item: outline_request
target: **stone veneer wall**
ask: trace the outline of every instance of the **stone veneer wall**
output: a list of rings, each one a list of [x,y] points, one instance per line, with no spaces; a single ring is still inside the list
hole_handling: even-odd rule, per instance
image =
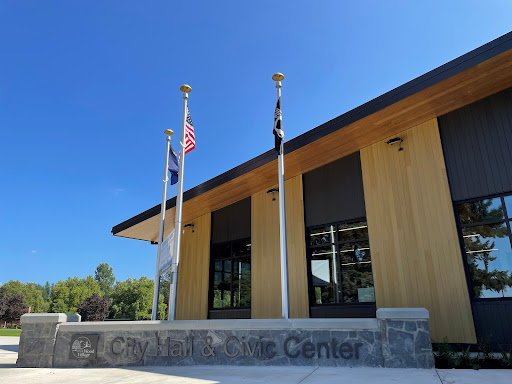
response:
[[[27,325],[27,335],[20,342],[20,352],[17,365],[26,367],[39,366],[68,367],[103,367],[133,365],[298,365],[433,368],[434,364],[428,324],[428,311],[424,309],[378,309],[376,319],[297,319],[184,321],[168,322],[148,321],[144,322],[50,323],[37,327],[24,319],[22,336]],[[71,349],[79,338],[89,346],[81,357]],[[44,356],[36,356],[44,341]]]
[[[50,314],[26,314],[21,316],[22,330],[20,337],[19,351],[18,355],[17,366],[21,367],[40,368],[53,367],[53,358],[59,325],[65,322],[80,322],[81,316],[77,314],[52,313]]]

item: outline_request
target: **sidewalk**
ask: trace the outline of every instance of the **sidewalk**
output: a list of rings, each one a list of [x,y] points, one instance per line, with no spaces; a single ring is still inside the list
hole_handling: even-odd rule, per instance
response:
[[[255,383],[268,384],[272,383],[289,384],[320,384],[337,383],[366,384],[371,383],[392,384],[480,384],[484,382],[495,384],[512,384],[512,370],[431,370],[409,369],[361,368],[267,367],[209,366],[175,367],[140,367],[118,368],[62,369],[41,369],[15,368],[19,337],[0,337],[0,383],[18,383],[37,382],[37,384],[69,382],[78,383],[137,383],[210,384]]]

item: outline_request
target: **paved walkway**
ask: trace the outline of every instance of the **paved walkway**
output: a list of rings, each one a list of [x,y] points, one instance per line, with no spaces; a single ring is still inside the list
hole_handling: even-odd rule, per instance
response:
[[[54,383],[100,383],[104,384],[123,383],[134,384],[138,383],[207,384],[255,383],[268,384],[274,383],[285,384],[343,383],[360,384],[378,383],[383,384],[476,384],[486,383],[499,384],[512,384],[512,370],[431,370],[409,369],[361,368],[265,367],[237,367],[233,366],[199,367],[151,367],[64,369],[39,369],[15,368],[19,337],[0,337],[0,383],[35,383],[39,384]]]

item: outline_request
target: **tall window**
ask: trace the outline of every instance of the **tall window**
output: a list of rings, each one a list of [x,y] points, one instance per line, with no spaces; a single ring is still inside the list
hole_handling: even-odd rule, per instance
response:
[[[361,220],[356,222],[346,223],[339,223],[309,228],[310,238],[309,251],[310,257],[311,281],[315,304],[336,304],[370,302],[375,302],[369,241],[368,234],[368,229],[366,221]]]
[[[473,297],[477,299],[508,297],[512,297],[512,252],[511,243],[512,195],[490,198],[457,204],[459,225],[464,246],[464,250]]]
[[[251,248],[250,239],[243,239],[214,244],[212,244],[211,251],[211,261],[213,264],[213,291],[211,309],[234,308],[250,308],[251,302]]]

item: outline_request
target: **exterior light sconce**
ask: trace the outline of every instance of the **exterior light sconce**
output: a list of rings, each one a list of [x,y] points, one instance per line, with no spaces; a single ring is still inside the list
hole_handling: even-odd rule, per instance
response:
[[[276,200],[275,193],[279,191],[277,188],[273,188],[269,190],[268,189],[267,194],[273,193],[272,194],[272,201],[275,201]]]
[[[399,137],[395,137],[387,141],[386,144],[390,145],[399,144],[399,148],[398,151],[403,151],[403,149],[402,144],[404,140],[403,139]]]
[[[188,228],[192,228],[192,233],[196,232],[195,231],[194,228],[194,224],[186,224],[185,226],[184,224],[183,231]]]

